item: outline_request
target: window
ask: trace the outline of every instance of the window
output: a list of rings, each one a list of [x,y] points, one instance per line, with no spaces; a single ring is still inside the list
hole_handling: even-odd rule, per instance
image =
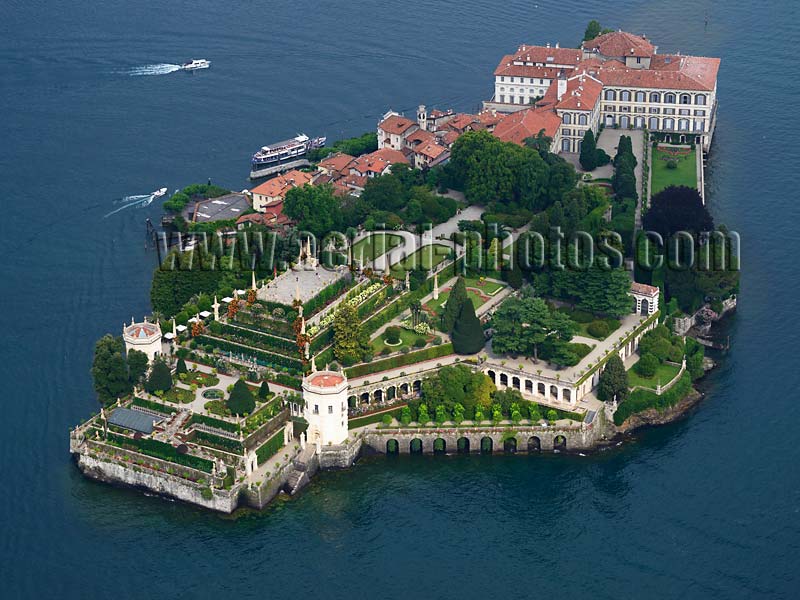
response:
[[[688,94],[682,94],[680,97],[680,104],[691,104],[691,96]]]
[[[587,117],[585,114],[581,114],[578,118],[578,124],[581,125],[587,125]]]
[[[637,64],[641,64],[641,57],[636,57],[636,62]]]
[[[564,124],[571,124],[571,117],[570,113],[565,113],[563,116],[562,120]]]
[[[687,116],[691,114],[689,109],[679,109],[679,114],[685,116]]]
[[[630,91],[624,90],[620,93],[620,100],[625,102],[629,102],[631,98],[631,94]]]
[[[333,407],[334,406],[330,405],[328,407],[328,414],[333,414]]]
[[[654,103],[658,103],[661,101],[661,97],[659,93],[655,92],[651,92],[653,93],[650,93],[650,102]]]
[[[671,93],[667,93],[664,97],[664,102],[669,104],[673,104],[676,103],[676,98],[675,94]]]
[[[675,109],[671,108],[665,108],[663,112],[665,113],[663,114],[674,115],[675,113]]]
[[[637,91],[635,97],[637,102],[641,103],[646,101],[646,93],[642,91]]]
[[[534,83],[534,79],[532,78],[530,78],[529,81],[532,85]]]
[[[570,140],[566,139],[562,139],[562,151],[567,152],[571,151],[570,150]]]
[[[568,128],[564,128],[566,129],[563,129],[563,135],[567,136],[571,135],[572,130]]]
[[[705,105],[706,103],[706,96],[701,94],[702,95],[697,95],[695,98],[695,104],[700,105]]]
[[[664,118],[664,129],[671,130],[675,129],[674,128],[674,119],[670,118],[666,118],[665,120]]]
[[[658,128],[658,118],[656,117],[650,117],[649,119],[649,123],[648,128],[652,130],[657,130]]]
[[[706,111],[704,110],[697,109],[695,110],[694,111],[694,115],[704,117],[706,113]]]
[[[315,404],[313,414],[319,414],[319,409],[318,405]]]
[[[510,82],[513,83],[514,83],[514,79],[513,75],[510,79]]]
[[[501,82],[504,82],[505,80],[504,76],[501,76],[500,79]]]
[[[499,88],[501,92],[504,92],[505,90],[505,88],[501,86],[500,88]]]
[[[505,97],[502,93],[499,97],[499,102],[501,103],[505,103]]]
[[[610,101],[616,100],[616,92],[613,90],[606,90],[605,95],[605,100],[612,100]]]

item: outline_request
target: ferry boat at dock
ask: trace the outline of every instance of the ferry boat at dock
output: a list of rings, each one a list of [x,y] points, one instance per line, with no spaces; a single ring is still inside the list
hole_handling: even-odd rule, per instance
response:
[[[254,154],[251,160],[251,179],[272,175],[290,169],[309,165],[306,155],[309,150],[325,147],[326,137],[309,138],[306,134],[301,134],[293,138],[264,146]]]

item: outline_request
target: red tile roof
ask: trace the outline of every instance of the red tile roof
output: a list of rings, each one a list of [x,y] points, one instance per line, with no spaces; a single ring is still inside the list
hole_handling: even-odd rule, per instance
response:
[[[612,57],[634,56],[635,57],[647,57],[652,56],[655,52],[655,47],[643,36],[639,36],[626,32],[618,31],[604,34],[593,39],[583,43],[583,48],[590,50],[598,50],[602,55]]]
[[[401,134],[411,127],[418,125],[413,121],[399,115],[392,115],[379,123],[378,127],[387,133],[396,134]]]
[[[670,63],[664,64],[667,69],[601,69],[596,76],[606,85],[637,88],[660,88],[678,90],[703,91],[713,91],[715,87],[720,60],[716,58],[683,56],[674,58],[678,67],[672,67]]]
[[[312,174],[296,170],[291,170],[266,181],[254,188],[250,190],[250,194],[257,194],[273,198],[283,198],[288,190],[294,187],[300,187],[311,182],[312,178]]]
[[[573,48],[561,48],[531,45],[521,45],[515,54],[511,55],[515,61],[548,64],[553,64],[574,65],[580,61],[582,54],[581,50]]]
[[[362,175],[366,175],[367,173],[380,174],[384,173],[386,169],[395,163],[400,163],[409,164],[408,160],[400,151],[388,148],[383,148],[373,152],[356,158],[349,166],[351,172],[355,171]]]
[[[643,295],[654,297],[659,295],[660,291],[658,287],[653,286],[636,282],[631,282],[631,292]]]
[[[562,119],[550,108],[531,108],[508,114],[495,127],[493,135],[503,141],[512,142],[522,145],[527,137],[534,137],[543,129],[546,136],[555,137]]]
[[[312,385],[325,388],[328,387],[335,387],[344,382],[344,377],[336,373],[328,372],[320,372],[320,373],[310,375],[308,381]]]
[[[567,82],[567,89],[561,100],[557,102],[556,108],[564,110],[575,110],[592,111],[602,94],[603,84],[589,75],[582,74],[571,78]],[[550,85],[557,90],[557,81]]]
[[[333,172],[344,172],[348,166],[354,159],[356,157],[343,153],[336,153],[331,155],[320,161],[319,166],[320,167]]]

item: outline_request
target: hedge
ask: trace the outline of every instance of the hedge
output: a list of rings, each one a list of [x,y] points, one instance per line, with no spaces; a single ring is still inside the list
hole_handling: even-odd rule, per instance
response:
[[[283,355],[271,353],[266,351],[226,340],[205,335],[201,335],[194,338],[200,344],[209,344],[223,351],[230,351],[235,353],[248,355],[256,358],[257,362],[263,366],[282,366],[290,368],[296,371],[302,371],[303,367],[301,360],[287,357]]]
[[[194,413],[189,420],[189,424],[196,423],[200,423],[212,427],[233,433],[237,433],[239,430],[238,424],[195,413]]]
[[[674,405],[688,395],[693,387],[690,373],[685,372],[674,386],[659,396],[654,392],[638,389],[632,392],[619,406],[614,415],[614,424],[621,425],[629,416],[651,408],[661,411]]]
[[[351,274],[340,279],[324,288],[315,296],[303,304],[303,315],[308,318],[329,304],[351,286],[353,280]]]
[[[149,409],[161,413],[165,415],[169,415],[178,410],[176,408],[161,403],[148,400],[137,397],[132,400],[132,405]]]
[[[194,432],[194,441],[199,444],[203,445],[207,445],[214,448],[235,454],[240,455],[242,454],[243,450],[242,444],[238,441],[227,438],[196,429]]]
[[[284,350],[297,353],[297,346],[295,340],[275,336],[254,328],[243,325],[232,325],[220,322],[222,332],[245,338],[254,341],[258,341],[269,348],[275,348],[280,350]]]
[[[399,418],[402,408],[402,406],[392,411],[385,411],[361,417],[357,417],[349,420],[348,425],[348,429],[359,427],[374,423],[381,422],[383,418],[386,414]]]
[[[374,362],[362,364],[346,369],[347,377],[353,378],[390,369],[413,364],[427,360],[438,358],[449,355],[454,353],[452,343],[447,343],[439,346],[435,346],[418,351]]]
[[[181,454],[170,444],[147,438],[143,438],[138,440],[119,435],[109,432],[105,439],[114,445],[124,448],[128,448],[139,453],[209,473],[212,472],[213,465],[212,461],[199,457],[188,454]]]
[[[284,428],[281,428],[270,438],[256,450],[256,454],[259,465],[264,463],[280,449],[284,446],[283,441]]]

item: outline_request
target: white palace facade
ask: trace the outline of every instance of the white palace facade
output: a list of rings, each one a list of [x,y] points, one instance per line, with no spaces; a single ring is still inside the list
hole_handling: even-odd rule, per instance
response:
[[[525,111],[526,116],[517,116],[507,128],[500,122],[495,131],[497,136],[510,141],[536,134],[542,128],[554,141],[554,151],[580,152],[580,140],[588,127],[595,132],[601,123],[606,127],[646,129],[663,135],[666,140],[676,143],[695,143],[705,151],[710,148],[715,126],[717,99],[717,75],[721,59],[677,54],[658,54],[657,49],[646,37],[620,31],[604,34],[582,44],[581,49],[523,45],[513,54],[504,56],[494,72],[494,96],[484,104],[486,108],[506,113]],[[527,121],[522,132],[511,133],[523,120]],[[554,125],[553,116],[561,122]]]

